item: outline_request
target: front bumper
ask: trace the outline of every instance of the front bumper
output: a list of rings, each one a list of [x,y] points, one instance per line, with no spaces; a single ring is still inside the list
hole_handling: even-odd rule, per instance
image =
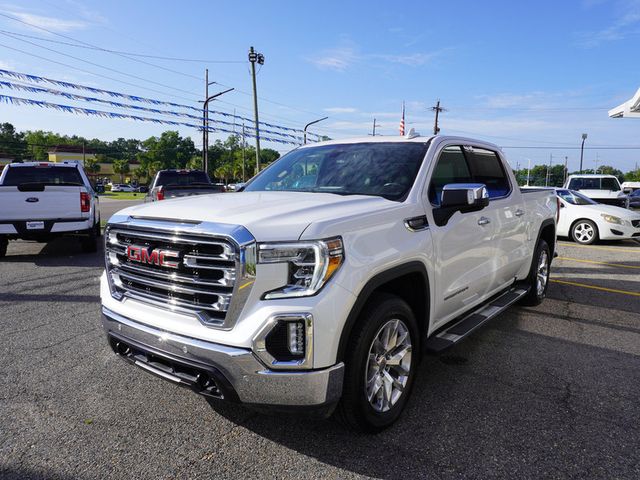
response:
[[[326,369],[301,371],[273,371],[265,367],[249,349],[227,346],[175,334],[142,324],[102,307],[102,323],[114,351],[145,370],[206,395],[255,405],[297,407],[323,407],[337,403],[341,395],[344,370],[344,364],[340,363]]]
[[[631,239],[635,238],[640,239],[640,228],[625,225],[611,224],[607,224],[607,228],[600,232],[600,238],[603,240],[620,240]]]

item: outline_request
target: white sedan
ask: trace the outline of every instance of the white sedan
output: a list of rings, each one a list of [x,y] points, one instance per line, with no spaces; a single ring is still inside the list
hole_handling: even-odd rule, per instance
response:
[[[111,191],[112,192],[135,192],[136,190],[137,189],[128,184],[113,184]]]
[[[588,245],[598,240],[609,240],[640,239],[640,213],[615,206],[600,204],[576,191],[565,189],[556,189],[556,193],[559,199],[561,209],[557,229],[557,236],[570,237],[579,244]]]

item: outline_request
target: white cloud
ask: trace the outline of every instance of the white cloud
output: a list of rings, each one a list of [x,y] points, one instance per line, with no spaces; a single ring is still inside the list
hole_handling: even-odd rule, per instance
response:
[[[342,72],[359,62],[369,60],[376,60],[384,63],[399,64],[407,66],[416,67],[422,66],[428,64],[435,58],[441,55],[448,49],[444,49],[432,52],[420,52],[401,54],[379,53],[364,53],[351,42],[347,42],[347,44],[339,48],[324,50],[309,61],[320,69],[328,69]]]
[[[7,11],[9,15],[16,18],[21,21],[23,27],[41,32],[45,29],[57,32],[67,32],[75,30],[85,29],[89,26],[88,22],[80,20],[73,20],[35,14],[16,9],[14,8]]]
[[[389,54],[373,54],[368,56],[371,58],[376,58],[391,63],[396,63],[411,66],[421,66],[427,64],[435,57],[439,55],[439,52],[434,52],[430,53],[418,53],[397,55]]]
[[[335,49],[326,50],[316,57],[310,60],[315,66],[321,69],[328,69],[338,71],[344,71],[354,63],[357,61],[357,56],[355,50],[351,47],[344,47]]]
[[[323,110],[329,113],[338,114],[353,113],[357,112],[357,109],[352,107],[328,107],[330,108],[326,108]]]
[[[0,69],[7,70],[15,70],[16,68],[14,64],[13,63],[1,60],[0,61]]]
[[[640,0],[620,0],[615,4],[616,16],[613,22],[608,26],[599,30],[587,32],[580,32],[576,33],[577,39],[576,45],[586,48],[591,48],[596,47],[604,43],[622,40],[639,32],[640,24]],[[587,5],[588,8],[596,4]]]

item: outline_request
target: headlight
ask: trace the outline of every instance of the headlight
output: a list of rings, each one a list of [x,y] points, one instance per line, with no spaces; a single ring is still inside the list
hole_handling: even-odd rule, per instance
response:
[[[338,269],[343,262],[344,258],[343,246],[341,238],[337,237],[328,240],[295,242],[287,243],[267,243],[259,245],[258,263],[266,264],[277,263],[288,263],[288,283],[281,288],[266,293],[263,298],[270,299],[310,296],[316,294]]]
[[[606,222],[616,224],[623,225],[624,223],[622,219],[618,217],[606,214],[601,214],[601,215]]]

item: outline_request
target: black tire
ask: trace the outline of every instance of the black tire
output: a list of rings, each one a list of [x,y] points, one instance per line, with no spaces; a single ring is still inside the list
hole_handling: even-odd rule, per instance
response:
[[[8,239],[0,236],[0,258],[4,258],[6,256],[8,245]]]
[[[549,278],[551,259],[550,249],[545,240],[540,239],[536,248],[533,258],[529,274],[527,278],[527,283],[529,287],[529,292],[520,301],[521,305],[534,306],[539,305],[545,298],[549,283]],[[539,278],[540,268],[542,264],[543,258],[546,258],[546,278],[541,289],[539,287]]]
[[[347,349],[343,390],[343,394],[335,414],[344,424],[358,431],[372,433],[378,432],[392,425],[401,414],[410,394],[420,359],[420,340],[419,329],[414,315],[407,302],[394,295],[382,293],[375,295],[367,304],[352,332]],[[384,326],[395,320],[401,320],[403,335],[408,332],[410,345],[409,370],[406,376],[406,383],[396,399],[387,411],[378,411],[367,398],[367,386],[366,375],[372,372],[369,356],[374,346],[374,340],[381,332]],[[390,375],[399,372],[392,366],[382,366]],[[379,387],[379,391],[384,396],[384,387]],[[381,368],[374,361],[374,368]],[[376,379],[376,373],[369,378]],[[383,373],[379,382],[383,382]],[[389,358],[387,354],[384,365]],[[397,335],[396,341],[401,337]],[[388,369],[394,369],[391,373]]]
[[[574,223],[571,229],[571,236],[574,242],[578,243],[582,245],[589,245],[595,242],[598,238],[598,229],[594,222],[586,219],[580,219]]]
[[[98,240],[101,235],[101,230],[99,221],[94,226],[85,237],[81,238],[81,248],[84,253],[93,253],[97,252],[98,248]]]

